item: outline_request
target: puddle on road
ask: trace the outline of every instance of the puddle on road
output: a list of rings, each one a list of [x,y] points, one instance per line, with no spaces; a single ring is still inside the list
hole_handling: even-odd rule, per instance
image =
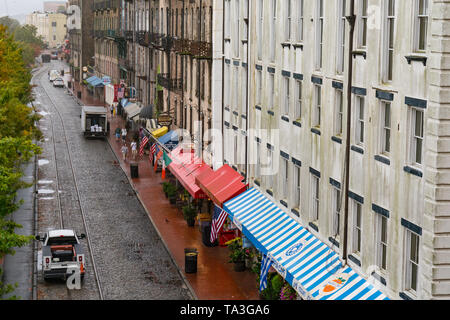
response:
[[[52,194],[56,191],[50,189],[38,189],[38,194]]]
[[[49,160],[44,159],[40,159],[39,158],[38,163],[39,166],[44,165],[49,163]]]
[[[46,117],[44,116],[49,115],[51,114],[45,111],[39,111],[38,114],[43,116]]]
[[[53,197],[43,197],[39,198],[39,200],[52,200],[55,198]]]
[[[38,184],[50,184],[54,182],[51,180],[40,180],[39,179]]]

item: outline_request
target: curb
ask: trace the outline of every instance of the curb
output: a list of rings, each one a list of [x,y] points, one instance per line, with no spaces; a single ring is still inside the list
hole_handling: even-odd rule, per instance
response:
[[[138,192],[135,188],[133,182],[124,169],[120,163],[120,160],[113,148],[110,142],[109,135],[106,139],[111,150],[120,165],[120,167],[129,181],[129,183],[146,213],[152,224],[163,244],[165,248],[168,253],[171,260],[177,268],[178,272],[182,278],[191,294],[194,300],[199,300],[194,290],[191,286],[188,280],[183,273],[181,268],[177,263],[174,257],[170,251],[168,246],[164,239],[163,239],[162,235],[154,222],[147,208],[144,204]]]

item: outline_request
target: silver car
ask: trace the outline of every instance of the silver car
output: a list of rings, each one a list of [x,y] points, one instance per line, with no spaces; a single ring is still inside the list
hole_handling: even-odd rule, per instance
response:
[[[65,86],[64,83],[63,79],[59,78],[55,79],[53,82],[53,86],[56,87],[63,87]]]

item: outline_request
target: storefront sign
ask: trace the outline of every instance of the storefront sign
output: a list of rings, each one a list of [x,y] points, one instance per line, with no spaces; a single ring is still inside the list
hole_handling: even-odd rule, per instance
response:
[[[170,115],[166,114],[162,114],[158,116],[158,124],[162,126],[170,126],[172,123],[172,117]]]

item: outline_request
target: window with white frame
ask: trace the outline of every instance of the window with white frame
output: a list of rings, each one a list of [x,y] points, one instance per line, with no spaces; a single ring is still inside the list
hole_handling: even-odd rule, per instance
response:
[[[333,237],[335,237],[339,236],[340,230],[341,205],[341,190],[333,185],[332,190],[332,211],[333,215],[332,220],[332,233]]]
[[[344,69],[345,49],[345,29],[346,21],[345,12],[346,4],[346,0],[338,0],[338,17],[337,40],[336,71],[339,74],[343,73]]]
[[[238,135],[235,131],[233,138],[233,153],[234,157],[233,158],[233,163],[236,167],[238,164]]]
[[[364,118],[365,112],[364,114],[365,108],[365,98],[362,96],[357,95],[356,98],[356,115],[355,113],[356,119],[356,124],[355,139],[357,144],[360,145],[364,145],[365,135],[364,136],[365,130],[365,116]]]
[[[268,89],[269,97],[268,101],[269,105],[268,104],[268,109],[271,110],[274,108],[274,94],[275,96],[274,87],[274,75],[273,73],[269,73],[268,76]]]
[[[429,14],[428,9],[428,0],[415,0],[415,15],[414,38],[414,47],[415,51],[425,51],[427,43],[428,23],[428,18]]]
[[[343,90],[339,89],[335,89],[335,119],[334,134],[337,136],[342,136],[343,130]]]
[[[405,290],[409,291],[414,293],[417,292],[418,284],[419,254],[419,248],[420,240],[419,235],[407,229],[406,232],[405,260],[405,275],[404,284]]]
[[[239,93],[239,69],[236,65],[233,69],[234,69],[233,76],[233,91],[232,96],[234,101],[233,102],[233,110],[237,112],[239,111],[239,99],[238,101]]]
[[[256,100],[255,98],[256,105],[259,105],[260,107],[262,100],[262,71],[260,70],[256,70]]]
[[[230,12],[231,8],[231,0],[225,0],[225,20],[224,37],[227,39],[229,39],[231,35],[231,19],[230,21],[231,16]]]
[[[295,104],[295,111],[294,118],[298,120],[299,119],[301,119],[302,113],[302,81],[298,80],[295,81],[296,90],[295,95],[296,93]]]
[[[296,40],[298,42],[302,42],[303,40],[303,31],[304,11],[304,0],[297,0],[297,15],[298,13],[297,20]]]
[[[273,156],[273,152],[271,148],[268,148],[267,151],[268,167],[269,171],[267,175],[266,176],[266,185],[267,189],[269,189],[273,190],[273,166],[274,168],[273,161],[274,161]]]
[[[375,247],[376,258],[375,256],[376,265],[382,270],[387,270],[387,235],[388,219],[386,216],[379,214],[375,214],[375,243],[376,249]]]
[[[295,164],[293,166],[293,193],[293,207],[299,209],[300,209],[301,193],[301,167]]]
[[[380,126],[382,131],[381,134],[381,153],[388,156],[391,150],[391,103],[387,101],[381,101],[381,126]]]
[[[320,178],[316,176],[313,174],[311,174],[311,202],[312,200],[311,207],[311,220],[316,222],[319,218],[319,214],[320,194]]]
[[[264,0],[259,0],[258,3],[258,12],[257,31],[257,47],[258,49],[257,54],[258,56],[258,60],[262,60],[262,53],[263,33],[263,12]]]
[[[230,108],[230,87],[231,89],[230,81],[230,66],[229,64],[225,64],[224,79],[224,106]]]
[[[241,71],[242,78],[241,81],[242,85],[241,88],[241,114],[243,115],[247,115],[247,94],[248,70],[247,68],[242,68]]]
[[[285,158],[281,156],[280,159],[281,166],[280,179],[280,195],[281,199],[287,200],[288,198],[288,191],[289,167],[288,160]]]
[[[323,1],[325,0],[316,0],[316,8],[315,31],[315,64],[316,70],[320,70],[322,67],[323,45],[323,32],[324,14],[324,10]]]
[[[424,111],[418,108],[410,107],[410,125],[411,129],[410,134],[411,138],[410,139],[410,160],[411,164],[416,165],[421,165],[423,161],[423,151],[424,129]]]
[[[359,18],[357,24],[357,47],[360,48],[365,48],[367,44],[367,33],[368,11],[368,0],[359,0],[358,7],[358,16]]]
[[[319,127],[321,123],[321,115],[322,95],[322,89],[320,85],[314,85],[314,104],[313,121],[312,123],[313,127]]]
[[[354,200],[352,200],[352,234],[351,251],[353,254],[360,255],[361,251],[362,235],[362,204]]]
[[[271,0],[271,15],[270,34],[270,61],[274,62],[275,60],[275,52],[276,44],[275,46],[276,32],[276,24],[277,26],[276,19],[276,6],[277,0]]]
[[[285,35],[285,39],[286,41],[290,41],[291,40],[291,36],[292,16],[292,1],[294,0],[284,0],[283,3],[284,1],[285,18],[286,16],[285,23],[285,29],[284,31]]]
[[[234,15],[234,29],[235,33],[234,34],[234,38],[232,41],[234,45],[234,55],[235,57],[239,57],[239,50],[240,40],[239,36],[240,32],[240,2],[239,0],[235,0]]]
[[[284,103],[283,110],[285,115],[289,115],[290,109],[290,78],[288,77],[283,77],[283,86],[284,96],[283,94]]]
[[[385,0],[384,13],[385,19],[384,23],[383,48],[383,81],[391,81],[393,78],[393,70],[394,48],[394,41],[395,19],[395,0]]]
[[[260,140],[257,140],[256,143],[256,152],[255,175],[255,179],[259,181],[261,176],[261,164],[260,160],[261,144]]]

